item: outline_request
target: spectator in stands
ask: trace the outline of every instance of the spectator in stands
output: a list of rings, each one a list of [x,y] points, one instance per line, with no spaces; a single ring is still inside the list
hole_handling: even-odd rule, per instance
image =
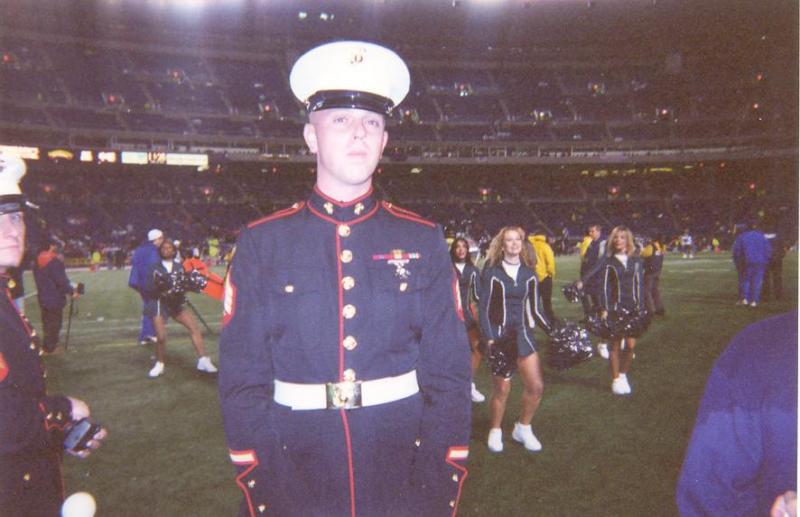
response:
[[[481,362],[482,356],[479,349],[480,331],[477,313],[478,289],[480,281],[480,272],[474,265],[471,258],[468,241],[462,237],[456,237],[450,247],[450,256],[457,273],[461,306],[464,316],[471,354],[473,381],[471,385],[471,398],[473,402],[479,403],[485,401],[485,396],[476,388],[474,377]]]
[[[139,293],[142,300],[143,308],[141,324],[141,328],[139,336],[139,344],[143,345],[156,342],[156,334],[151,317],[144,314],[144,309],[149,300],[145,290],[147,282],[147,276],[149,271],[152,266],[160,261],[159,253],[158,249],[163,241],[163,232],[158,229],[151,229],[146,236],[148,240],[136,248],[134,250],[131,261],[132,265],[128,285]]]
[[[748,326],[734,338],[716,362],[709,377],[677,484],[677,505],[682,517],[729,515],[790,515],[788,507],[781,508],[787,513],[770,513],[770,508],[780,509],[782,503],[788,502],[796,513],[796,495],[797,479],[797,383],[798,365],[797,360],[798,326],[796,307],[792,312],[770,318]]]
[[[772,253],[770,244],[763,232],[759,229],[756,219],[752,219],[749,224],[749,229],[741,234],[734,243],[732,253],[734,262],[739,270],[743,267],[744,273],[742,277],[740,300],[736,304],[756,307],[760,301],[763,278]]]
[[[580,275],[582,279],[588,272],[592,271],[601,260],[605,252],[606,241],[602,239],[602,227],[598,224],[590,224],[587,228],[587,233],[580,245],[581,264],[580,265]],[[587,316],[594,314],[600,306],[600,297],[602,288],[600,278],[592,278],[583,285],[584,293],[582,301],[584,313]],[[599,355],[605,359],[609,359],[608,345],[602,340],[598,343],[597,348]]]
[[[524,387],[521,399],[521,411],[512,433],[512,439],[523,444],[528,451],[539,451],[543,447],[532,431],[531,421],[541,401],[544,387],[540,359],[533,332],[535,322],[546,330],[550,330],[550,323],[542,310],[537,276],[535,272],[536,260],[525,240],[525,232],[520,227],[504,227],[491,241],[487,255],[487,261],[482,274],[479,296],[479,314],[481,329],[488,343],[490,357],[497,356],[491,349],[495,347],[502,351],[503,361],[509,368],[498,371],[497,364],[493,365],[493,387],[490,399],[490,429],[487,442],[490,452],[502,452],[503,446],[501,425],[511,387],[511,378],[516,368],[520,373]]]
[[[601,318],[606,319],[611,312],[624,308],[633,311],[644,311],[644,303],[642,290],[644,267],[641,257],[635,254],[635,248],[633,234],[626,226],[616,226],[610,234],[603,259],[581,279],[579,287],[595,278],[601,281]],[[626,395],[632,392],[627,376],[632,363],[636,341],[635,337],[626,335],[619,339],[612,340],[609,357],[612,382],[612,393],[619,395]]]
[[[648,245],[643,248],[641,255],[644,262],[644,293],[646,306],[649,314],[663,316],[665,312],[660,292],[660,276],[663,265],[665,250],[663,234],[657,234]]]
[[[552,299],[553,285],[556,271],[555,266],[554,253],[552,248],[548,242],[548,232],[542,228],[538,228],[530,238],[530,240],[536,259],[536,265],[535,270],[537,275],[544,313],[549,321],[555,321],[555,316],[552,307]]]
[[[66,304],[66,296],[79,297],[78,293],[73,288],[66,274],[63,258],[57,252],[57,245],[53,242],[48,242],[41,250],[37,256],[36,265],[33,271],[37,290],[37,297],[40,309],[43,331],[43,348],[45,352],[52,353],[56,350],[63,321],[63,310]]]
[[[156,356],[156,363],[149,372],[149,377],[154,378],[162,375],[165,369],[166,327],[167,319],[171,317],[189,331],[191,340],[198,358],[197,370],[213,374],[218,371],[206,353],[203,337],[197,322],[186,306],[185,287],[182,280],[183,267],[180,261],[176,260],[176,248],[173,242],[163,238],[159,247],[160,261],[151,266],[147,275],[145,291],[147,298],[144,311],[146,316],[152,317],[157,337]]]

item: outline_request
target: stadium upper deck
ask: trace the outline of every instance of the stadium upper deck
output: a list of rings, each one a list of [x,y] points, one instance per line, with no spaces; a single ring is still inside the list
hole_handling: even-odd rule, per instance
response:
[[[56,10],[40,15],[48,23],[37,23],[30,11],[16,5],[19,24],[7,27],[0,39],[0,138],[9,144],[68,145],[87,140],[108,148],[186,145],[264,151],[262,142],[294,142],[285,154],[294,155],[302,150],[299,138],[304,112],[288,91],[287,69],[296,55],[317,40],[363,33],[395,44],[411,63],[413,81],[410,95],[394,119],[393,142],[425,144],[431,148],[398,149],[397,156],[482,157],[482,151],[464,154],[463,144],[564,146],[643,147],[727,145],[744,142],[765,147],[780,147],[797,140],[797,65],[796,32],[775,15],[771,18],[722,15],[701,28],[689,25],[689,7],[680,18],[663,5],[637,6],[629,20],[611,24],[614,12],[564,1],[564,8],[538,11],[523,2],[509,2],[508,11],[478,19],[457,1],[447,8],[431,1],[428,14],[439,16],[440,28],[434,31],[421,3],[375,5],[371,26],[366,13],[333,1],[329,13],[288,8],[258,10],[248,23],[220,17],[217,24],[158,23],[140,11],[141,31],[135,32],[136,18],[123,21],[127,11],[117,13],[78,11],[88,18],[48,31]],[[561,39],[542,25],[548,20],[564,24]],[[256,32],[258,19],[269,29],[269,36]],[[735,39],[725,32],[725,24],[740,35]],[[525,27],[540,31],[540,36],[525,34]],[[684,23],[682,35],[672,34],[679,23]],[[585,43],[606,37],[593,49]],[[523,149],[517,156],[539,155]]]

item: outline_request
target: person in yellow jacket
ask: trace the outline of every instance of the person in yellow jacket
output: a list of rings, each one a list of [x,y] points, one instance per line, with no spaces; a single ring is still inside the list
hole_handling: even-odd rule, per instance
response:
[[[533,235],[529,237],[529,241],[533,247],[536,258],[535,272],[538,280],[543,307],[544,312],[549,321],[554,321],[555,318],[552,307],[552,299],[553,285],[555,274],[555,262],[553,249],[548,242],[548,236],[546,231],[540,228],[535,231]]]

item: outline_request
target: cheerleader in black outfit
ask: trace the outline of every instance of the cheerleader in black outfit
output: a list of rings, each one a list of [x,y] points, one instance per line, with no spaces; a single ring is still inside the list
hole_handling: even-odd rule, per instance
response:
[[[479,312],[481,329],[489,344],[489,356],[493,355],[492,346],[502,346],[511,351],[510,360],[516,356],[515,365],[523,381],[524,389],[521,399],[521,411],[512,434],[512,439],[523,444],[528,451],[541,451],[542,445],[532,431],[531,421],[540,403],[543,392],[543,380],[538,349],[532,332],[537,323],[549,332],[550,325],[543,313],[535,269],[535,256],[525,242],[525,233],[520,227],[504,227],[493,239],[489,248],[486,265],[482,274],[479,301]],[[491,452],[501,452],[503,448],[501,425],[511,385],[512,370],[500,374],[493,372],[493,388],[490,400],[490,430],[488,438],[488,446]]]
[[[452,243],[450,249],[450,255],[457,274],[460,298],[470,345],[473,380],[471,387],[471,401],[478,403],[485,401],[485,397],[476,387],[473,379],[480,364],[482,356],[479,350],[480,333],[475,302],[477,302],[478,296],[477,291],[480,277],[480,273],[473,263],[469,251],[468,240],[458,236]]]
[[[187,301],[182,287],[174,285],[175,272],[182,271],[182,263],[176,259],[176,248],[171,239],[164,239],[158,250],[162,260],[151,267],[147,276],[146,290],[152,298],[147,300],[144,307],[144,315],[152,318],[156,332],[157,341],[156,346],[156,363],[149,373],[149,377],[154,378],[163,375],[166,344],[166,320],[171,317],[189,331],[192,343],[198,357],[197,370],[208,373],[216,373],[217,369],[205,352],[203,337],[196,320],[186,306]]]
[[[608,317],[610,312],[625,309],[631,312],[644,312],[643,281],[644,268],[642,259],[635,252],[635,246],[632,232],[624,226],[616,226],[608,237],[605,255],[600,263],[583,277],[579,287],[595,275],[600,275],[602,282],[601,302],[602,310],[600,316],[604,319]],[[610,367],[612,379],[612,393],[619,395],[626,395],[632,392],[627,376],[633,359],[636,338],[632,336],[625,336],[611,340]]]

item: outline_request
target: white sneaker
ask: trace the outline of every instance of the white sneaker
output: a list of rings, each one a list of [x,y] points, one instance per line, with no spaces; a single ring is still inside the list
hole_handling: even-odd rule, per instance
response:
[[[150,378],[155,378],[162,375],[164,372],[164,363],[159,361],[157,361],[154,366],[149,372],[149,374],[148,374]]]
[[[475,383],[472,383],[471,388],[471,398],[472,402],[476,403],[480,403],[485,401],[485,396],[476,389]]]
[[[542,450],[542,446],[538,439],[535,436],[532,431],[531,425],[523,425],[516,421],[512,435],[512,439],[523,444],[528,451],[538,451]]]
[[[490,452],[499,453],[503,451],[502,432],[501,428],[492,428],[489,432],[487,443]]]
[[[597,348],[598,354],[604,359],[609,359],[609,355],[608,346],[606,343],[598,343]]]
[[[626,395],[631,393],[632,391],[625,374],[619,374],[621,375],[612,381],[612,392],[617,395]]]
[[[209,373],[216,373],[218,370],[213,364],[208,356],[204,356],[200,358],[199,357],[197,365],[197,370]]]
[[[750,307],[757,307],[757,302],[754,301],[750,303]]]

